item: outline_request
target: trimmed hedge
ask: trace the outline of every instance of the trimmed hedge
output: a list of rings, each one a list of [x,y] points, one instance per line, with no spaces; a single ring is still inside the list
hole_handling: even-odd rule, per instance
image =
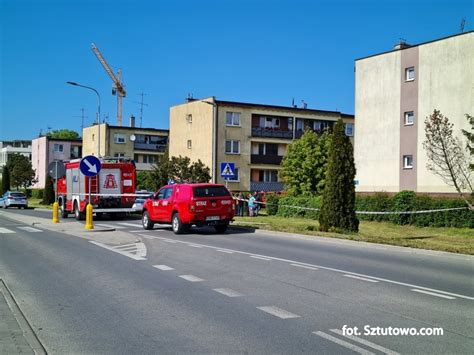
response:
[[[411,191],[403,191],[392,197],[386,193],[378,193],[372,196],[356,196],[356,211],[377,211],[381,212],[400,211],[415,211],[466,207],[465,202],[461,199],[436,198],[423,195],[418,195]],[[376,215],[357,214],[358,220],[379,221],[389,221],[396,224],[403,225],[414,225],[418,226],[474,228],[474,213],[465,208],[464,210],[446,211],[422,214],[398,214]],[[319,215],[318,211],[287,207],[290,206],[320,208],[322,199],[319,195],[315,197],[280,197],[279,201],[277,215],[285,217],[299,217],[313,219],[318,219]]]
[[[44,189],[31,189],[31,197],[37,199],[43,199]]]

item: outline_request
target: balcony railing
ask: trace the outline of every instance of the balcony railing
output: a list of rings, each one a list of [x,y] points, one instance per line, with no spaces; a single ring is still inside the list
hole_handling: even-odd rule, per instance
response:
[[[252,127],[252,137],[262,137],[275,138],[292,139],[293,135],[292,131],[287,131],[276,129],[272,129],[260,127]]]
[[[250,190],[253,191],[257,191],[274,192],[283,191],[284,189],[284,184],[281,182],[250,182]]]
[[[251,164],[267,164],[280,165],[281,162],[283,157],[281,156],[260,155],[256,155],[252,154],[251,157]]]
[[[146,143],[139,143],[135,142],[134,145],[134,149],[137,150],[145,150],[161,152],[165,152],[166,148],[166,144]]]

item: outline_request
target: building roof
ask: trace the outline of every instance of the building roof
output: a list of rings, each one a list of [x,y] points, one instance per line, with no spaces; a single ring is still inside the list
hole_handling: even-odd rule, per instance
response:
[[[45,136],[44,137],[46,137],[48,141],[53,141],[70,142],[78,142],[82,143],[82,139],[81,137],[77,138],[70,139],[60,138],[53,138]],[[42,137],[38,137],[41,138],[43,138]]]
[[[349,118],[354,118],[354,114],[345,114],[338,111],[321,110],[315,109],[302,108],[298,107],[286,106],[271,105],[263,104],[248,103],[242,102],[227,101],[221,100],[214,100],[218,104],[233,106],[254,107],[265,109],[273,109],[271,108],[290,111],[302,113],[311,113],[334,114],[338,114],[342,117]]]
[[[440,38],[429,41],[424,42],[412,45],[405,44],[405,46],[401,48],[395,48],[391,50],[382,52],[380,53],[374,54],[367,56],[355,59],[355,61],[357,61],[389,53],[399,51],[410,48],[420,46],[439,41],[445,40],[451,38],[468,34],[474,33],[474,31],[469,31],[461,33],[460,33]]]
[[[116,129],[124,129],[138,131],[153,131],[163,133],[169,133],[169,129],[165,129],[149,128],[136,127],[124,126],[118,126],[110,125],[106,123],[106,124],[109,128]],[[92,125],[91,127],[95,126],[96,125]]]

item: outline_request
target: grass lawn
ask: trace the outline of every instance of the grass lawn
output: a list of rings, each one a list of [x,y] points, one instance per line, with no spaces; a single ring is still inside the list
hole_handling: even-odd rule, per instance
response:
[[[378,222],[360,221],[359,233],[349,234],[327,233],[318,231],[319,225],[318,220],[313,220],[298,218],[287,218],[276,216],[270,216],[260,215],[257,217],[235,217],[235,226],[247,226],[252,228],[319,236],[376,243],[435,250],[474,255],[474,229],[464,228],[443,228],[407,226],[396,225],[388,222]]]
[[[42,199],[32,198],[28,198],[28,205],[29,207],[40,208],[52,209],[52,205],[47,205],[41,204]]]

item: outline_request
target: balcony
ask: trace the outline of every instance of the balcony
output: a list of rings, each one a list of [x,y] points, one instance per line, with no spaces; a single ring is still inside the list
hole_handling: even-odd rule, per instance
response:
[[[251,180],[250,185],[250,191],[257,191],[274,192],[283,191],[284,189],[284,184],[281,182],[252,182]]]
[[[167,146],[166,144],[146,143],[139,143],[135,142],[134,145],[134,149],[137,150],[144,150],[158,152],[165,152]]]
[[[273,129],[260,127],[252,127],[252,137],[261,137],[274,138],[293,139],[293,135],[292,131],[286,131],[277,129]]]
[[[281,156],[273,155],[258,155],[252,154],[251,157],[251,164],[265,164],[280,165],[281,162],[283,157]]]

